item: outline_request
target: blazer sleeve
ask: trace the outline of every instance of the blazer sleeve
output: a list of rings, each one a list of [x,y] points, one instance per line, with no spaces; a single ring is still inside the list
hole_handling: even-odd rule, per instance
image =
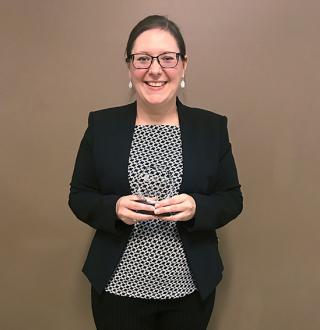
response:
[[[220,143],[220,150],[217,177],[214,187],[213,192],[207,195],[196,193],[189,194],[195,199],[196,205],[196,211],[194,219],[190,220],[187,226],[187,231],[211,231],[223,226],[235,218],[241,213],[243,206],[243,199],[238,178],[237,171],[228,134],[227,123],[227,118],[223,116],[221,122],[221,127],[220,134],[221,138]]]
[[[77,218],[95,229],[98,229],[116,234],[120,232],[121,221],[117,218],[115,210],[116,203],[120,196],[111,194],[105,195],[100,192],[96,174],[93,151],[94,138],[93,135],[93,116],[90,112],[88,122],[88,126],[82,139],[78,152],[70,185],[69,201],[68,203],[71,209]]]

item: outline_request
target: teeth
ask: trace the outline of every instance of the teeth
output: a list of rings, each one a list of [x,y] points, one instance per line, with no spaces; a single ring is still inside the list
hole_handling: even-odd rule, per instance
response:
[[[146,82],[147,85],[154,87],[160,87],[164,85],[166,83],[164,82]]]

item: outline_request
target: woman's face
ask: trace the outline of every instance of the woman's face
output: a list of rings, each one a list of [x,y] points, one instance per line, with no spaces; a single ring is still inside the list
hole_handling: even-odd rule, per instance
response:
[[[142,103],[147,106],[163,105],[175,103],[176,95],[185,71],[187,63],[179,58],[177,66],[173,68],[162,68],[156,59],[154,59],[149,69],[136,69],[130,61],[129,66],[129,77],[131,80],[136,92],[137,102]],[[151,29],[153,30],[148,30],[139,35],[135,41],[131,54],[143,53],[153,56],[157,56],[166,52],[172,52],[179,53],[179,49],[175,38],[167,31],[159,29]]]

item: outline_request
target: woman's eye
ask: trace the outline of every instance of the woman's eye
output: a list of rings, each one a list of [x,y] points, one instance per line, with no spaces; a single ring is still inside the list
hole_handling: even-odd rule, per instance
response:
[[[163,56],[161,59],[164,61],[169,62],[174,60],[175,59],[171,56]]]
[[[137,61],[142,62],[146,62],[150,60],[150,57],[146,56],[139,56],[138,58],[137,56]]]

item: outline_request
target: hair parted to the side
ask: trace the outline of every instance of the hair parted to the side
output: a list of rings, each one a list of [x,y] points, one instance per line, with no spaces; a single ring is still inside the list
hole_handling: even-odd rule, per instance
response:
[[[166,16],[158,15],[150,15],[145,18],[139,22],[137,24],[132,30],[129,36],[126,48],[126,61],[129,62],[129,57],[131,54],[134,44],[135,40],[137,39],[139,35],[148,30],[155,29],[161,29],[169,32],[175,39],[177,43],[179,50],[181,54],[181,59],[184,60],[186,55],[186,48],[185,43],[179,28],[173,21],[169,20]]]

